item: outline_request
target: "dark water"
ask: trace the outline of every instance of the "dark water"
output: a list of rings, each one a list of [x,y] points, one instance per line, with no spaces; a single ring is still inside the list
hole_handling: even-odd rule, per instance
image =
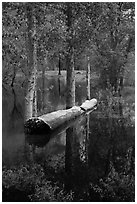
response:
[[[24,132],[24,111],[25,113],[24,107],[25,105],[24,100],[25,96],[25,92],[24,88],[16,87],[12,89],[8,87],[8,89],[3,89],[2,108],[3,112],[2,117],[2,132],[3,137],[2,141],[3,153],[2,157],[3,159],[3,165],[7,165],[10,166],[15,165],[29,161],[29,155],[31,147],[27,141]],[[43,85],[40,78],[38,81],[39,86],[38,91],[38,113],[39,115],[53,111],[65,108],[65,101],[66,93],[65,84],[65,80],[63,77],[61,80],[58,78],[49,78],[51,79],[46,78],[43,89]],[[59,136],[54,138],[52,142],[43,148],[39,148],[38,152],[42,152],[45,151],[44,156],[48,154],[57,154],[57,152],[64,151],[65,147],[65,138],[63,133],[59,134],[58,132]],[[85,100],[84,93],[82,97],[78,92],[76,100],[77,100],[77,105],[79,105]]]
[[[129,111],[133,105],[133,101],[129,99],[131,95],[127,92],[123,94],[126,96],[121,106],[122,110],[122,116],[117,110],[113,110],[114,114],[109,117],[109,114],[104,114],[106,113],[101,102],[103,99],[105,104],[106,92],[93,84],[91,86],[91,98],[95,97],[99,102],[97,110],[89,114],[88,135],[88,153],[89,167],[92,174],[92,180],[94,181],[108,173],[109,162],[110,158],[116,162],[116,168],[120,170],[121,162],[120,158],[126,154],[128,148],[134,146],[134,130],[133,111]],[[33,162],[35,161],[40,163],[50,156],[55,156],[65,151],[66,135],[66,127],[59,132],[55,132],[52,136],[51,140],[47,143],[47,139],[38,137],[32,137],[26,138],[24,134],[24,99],[25,93],[24,88],[15,87],[14,89],[8,88],[7,90],[3,88],[2,108],[3,112],[2,117],[3,134],[2,147],[2,156],[3,166],[5,165],[9,167],[20,164]],[[62,76],[61,78],[55,77],[45,78],[44,83],[40,78],[38,81],[39,86],[38,91],[38,111],[39,115],[53,111],[65,108],[65,99],[66,95],[65,80]],[[87,133],[87,122],[86,117],[81,117],[75,122],[75,126],[79,140],[79,144],[82,146]],[[86,85],[85,81],[76,82],[76,105],[80,105],[86,100]]]

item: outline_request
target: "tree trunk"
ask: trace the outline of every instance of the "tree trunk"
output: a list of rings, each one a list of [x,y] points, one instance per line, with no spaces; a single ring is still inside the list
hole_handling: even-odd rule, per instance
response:
[[[68,52],[66,60],[67,74],[67,86],[66,105],[67,110],[75,105],[75,83],[74,64],[74,55],[73,40],[73,36],[72,23],[73,19],[72,12],[72,3],[67,2],[66,17],[67,15],[67,31],[69,35],[68,39],[67,40],[68,48]],[[66,141],[65,160],[65,170],[68,178],[66,184],[66,189],[69,189],[71,185],[71,182],[70,182],[73,170],[73,165],[74,167],[73,160],[74,155],[73,154],[74,146],[75,146],[73,142],[75,140],[74,138],[76,134],[75,133],[75,128],[71,127],[67,129],[66,134]]]
[[[61,75],[61,58],[59,53],[59,70],[58,75]]]
[[[72,14],[72,8],[71,4],[73,3],[68,3],[67,1],[67,12],[66,10],[67,18],[67,25],[68,29],[67,30],[70,35],[67,40],[68,46],[68,51],[66,63],[67,67],[67,90],[66,103],[66,107],[67,109],[70,108],[75,105],[75,81],[74,64],[74,52],[73,41],[73,37],[74,31],[72,29],[72,19],[73,21]]]
[[[26,40],[26,44],[27,56],[27,67],[28,77],[30,77],[33,65],[33,40],[32,36],[33,24],[33,12],[31,3],[26,3],[26,8],[25,6],[26,10],[27,24]]]
[[[33,16],[32,4],[28,3],[27,4],[26,9],[28,29],[27,32],[27,37],[28,45],[27,49],[28,53],[28,68],[30,71],[29,75],[27,91],[25,99],[25,119],[28,119],[32,117],[33,115],[33,105],[34,93],[36,89],[36,79],[37,69],[37,65],[36,42],[35,43],[36,37],[36,21],[35,16]],[[33,27],[34,24],[34,29]],[[32,31],[33,29],[33,33]]]
[[[44,112],[45,104],[45,93],[46,95],[45,87],[45,71],[48,63],[47,62],[48,52],[47,52],[45,57],[44,58],[44,62],[42,68],[42,83],[41,98],[41,112]]]
[[[67,67],[68,65],[67,70],[67,89],[66,104],[66,108],[70,108],[75,105],[75,80],[74,65],[74,53],[73,48],[69,48],[71,49],[70,52],[70,56],[68,56],[67,61]]]
[[[44,107],[45,109],[44,105],[45,101],[45,67],[43,64],[42,71],[42,84],[41,97],[41,112],[44,112]]]
[[[87,99],[90,100],[90,65],[89,56],[88,59],[88,63],[86,76],[86,80],[87,86],[86,85],[87,91]]]
[[[58,87],[59,97],[61,97],[61,81],[59,77],[58,79]]]
[[[65,168],[67,175],[71,176],[75,174],[76,173],[75,170],[76,168],[80,157],[79,152],[79,141],[77,133],[77,130],[75,126],[71,126],[73,127],[69,127],[66,131],[66,153],[65,164]]]
[[[86,163],[88,168],[88,162],[89,164],[88,159],[88,154],[89,150],[88,152],[89,146],[89,135],[90,129],[89,124],[90,120],[90,116],[88,113],[86,116],[86,137],[85,146],[85,150],[86,156],[85,154],[86,158]]]
[[[37,45],[36,30],[36,19],[34,14],[34,48],[33,55],[34,69],[34,88],[33,103],[33,116],[35,116],[36,118],[37,114]]]

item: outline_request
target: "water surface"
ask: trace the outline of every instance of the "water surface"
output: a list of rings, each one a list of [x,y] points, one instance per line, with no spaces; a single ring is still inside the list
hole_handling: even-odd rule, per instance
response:
[[[133,117],[134,113],[133,104],[129,92],[125,89],[127,96],[122,98],[123,101],[120,107],[122,108],[122,116],[117,107],[113,107],[113,114],[107,114],[103,108],[102,101],[105,103],[106,92],[92,82],[91,89],[91,98],[97,98],[98,102],[98,109],[95,111],[89,114],[88,137],[89,137],[88,156],[89,168],[93,176],[93,181],[107,174],[109,166],[109,161],[110,159],[114,161],[118,170],[119,170],[122,162],[121,158],[124,158],[128,149],[129,148],[134,146],[134,122]],[[26,138],[24,131],[24,104],[25,92],[24,88],[15,87],[13,88],[3,89],[2,110],[3,108],[2,120],[3,130],[3,154],[2,152],[3,165],[10,167],[16,165],[33,162],[44,162],[50,155],[55,157],[59,154],[65,152],[66,136],[66,128],[62,129],[62,131],[54,134],[48,144],[46,138],[40,139],[37,135],[37,139],[31,138]],[[44,84],[40,77],[38,80],[38,113],[39,115],[61,109],[65,108],[66,91],[65,78],[54,76],[49,78],[45,76]],[[85,116],[76,121],[75,125],[80,144],[82,145],[86,137],[87,123],[86,116]],[[76,82],[76,105],[81,105],[86,99],[86,84],[84,80]]]

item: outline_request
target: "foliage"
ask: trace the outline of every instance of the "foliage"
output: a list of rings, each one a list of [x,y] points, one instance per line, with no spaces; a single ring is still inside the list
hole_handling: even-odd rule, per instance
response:
[[[96,185],[91,184],[90,187],[92,189],[100,195],[102,201],[117,202],[134,202],[135,200],[135,182],[134,163],[134,156],[133,149],[132,147],[128,149],[124,165],[122,170],[119,172],[116,171],[113,163],[111,161],[110,164],[110,171],[106,177],[107,178],[100,179],[99,183],[100,184]]]
[[[99,65],[101,69],[101,79],[103,82],[106,86],[108,81],[117,91],[118,86],[123,84],[123,73],[124,67],[123,67],[127,60],[127,56],[131,49],[134,49],[134,15],[134,8],[125,10],[125,4],[123,3],[105,3],[101,4],[101,6],[102,11],[99,19],[100,21],[98,25],[98,29],[95,29],[95,35],[94,40],[95,40],[98,51],[98,55]],[[130,11],[132,10],[133,12]]]
[[[58,57],[58,52],[64,52],[65,48],[63,43],[66,35],[65,32],[65,25],[62,19],[63,17],[58,16],[58,13],[54,10],[50,4],[36,3],[28,4],[26,3],[8,3],[4,2],[3,5],[3,33],[3,82],[7,81],[9,84],[9,81],[13,76],[12,72],[14,71],[14,78],[20,71],[24,73],[27,78],[27,73],[30,68],[27,63],[28,61],[27,50],[30,49],[30,44],[28,44],[27,37],[28,21],[26,11],[26,6],[30,5],[35,12],[37,23],[36,34],[36,38],[38,42],[37,52],[38,62],[44,61],[46,57],[53,58]],[[31,34],[33,31],[33,24],[31,29],[29,27]]]
[[[55,177],[52,174],[50,178],[48,178],[48,173],[46,173],[46,171],[42,166],[37,164],[32,164],[34,165],[30,167],[29,165],[23,165],[19,167],[15,167],[11,169],[6,169],[6,167],[3,167],[3,175],[2,173],[3,181],[3,199],[6,201],[10,201],[14,199],[14,201],[20,201],[17,199],[19,199],[17,194],[20,192],[24,193],[29,201],[35,201],[33,202],[40,201],[71,201],[73,197],[73,192],[67,193],[64,191],[64,187],[57,182],[56,180],[55,184],[52,180],[52,176]],[[15,189],[15,198],[12,198],[13,196],[13,190],[10,189]]]
[[[7,192],[14,188],[19,191],[25,192],[29,199],[29,201],[36,202],[44,201],[49,202],[59,202],[82,201],[105,201],[114,202],[112,201],[119,202],[133,202],[134,200],[135,181],[134,164],[134,148],[132,147],[128,149],[127,154],[124,158],[121,158],[123,164],[121,170],[117,171],[113,162],[110,162],[109,171],[106,176],[99,180],[98,184],[90,183],[92,182],[87,183],[87,186],[80,186],[75,183],[72,190],[71,189],[68,193],[65,189],[65,176],[62,181],[62,173],[59,173],[61,169],[58,168],[59,165],[63,157],[58,158],[57,168],[54,166],[49,168],[48,166],[42,167],[41,165],[35,164],[31,167],[27,165],[22,166],[10,169],[3,168],[3,196],[5,192]],[[8,196],[6,201],[10,201],[13,194],[7,193]],[[54,168],[59,170],[53,172]],[[14,198],[16,199],[16,193]],[[15,200],[13,201],[19,201]]]
[[[75,55],[75,66],[81,69],[87,65],[87,56],[89,56],[94,70],[101,72],[101,80],[106,81],[108,78],[113,87],[118,80],[123,74],[123,65],[125,64],[127,56],[130,50],[134,50],[134,11],[135,13],[134,3],[129,3],[125,2],[119,3],[102,3],[81,2],[77,3],[71,3],[72,8],[72,16],[73,22],[70,31],[73,31],[73,44]],[[36,37],[38,42],[37,52],[38,62],[43,65],[47,59],[48,61],[48,67],[52,68],[54,63],[56,67],[58,67],[59,59],[59,55],[61,56],[62,66],[66,67],[64,63],[66,63],[65,57],[66,57],[68,50],[68,41],[71,37],[67,25],[67,3],[63,2],[59,3],[44,3],[30,3],[29,5],[35,10],[35,14],[37,21]],[[27,3],[9,3],[3,2],[3,34],[3,81],[12,78],[17,72],[21,71],[26,74],[28,68],[27,65],[27,51],[28,47],[27,42],[27,22],[26,9]]]
[[[60,187],[56,182],[54,186],[53,186],[50,181],[48,181],[44,183],[44,185],[36,187],[36,190],[34,195],[30,196],[32,202],[38,202],[36,201],[41,202],[45,201],[48,202],[68,202],[73,201],[73,192],[71,191],[70,193],[66,193],[63,188],[64,187]]]
[[[2,38],[3,42],[2,46],[3,68],[3,80],[9,81],[13,74],[16,75],[13,72],[19,71],[25,63],[26,56],[25,39],[25,32],[26,28],[25,24],[26,24],[24,17],[24,14],[20,8],[21,5],[18,3],[19,4],[9,3],[3,3],[3,16],[2,21],[3,25],[2,34]]]
[[[31,188],[31,192],[35,187],[35,186],[40,184],[42,181],[44,177],[44,171],[41,167],[40,165],[36,165],[31,167],[26,165],[27,166],[22,166],[19,168],[15,168],[8,170],[5,168],[3,168],[3,186],[8,189],[11,186],[16,186],[17,189],[25,191],[29,189],[30,190]]]

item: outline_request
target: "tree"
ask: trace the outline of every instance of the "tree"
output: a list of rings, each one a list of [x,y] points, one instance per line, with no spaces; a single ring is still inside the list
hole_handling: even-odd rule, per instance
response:
[[[67,42],[67,46],[68,46],[66,58],[67,74],[67,89],[66,104],[66,108],[70,108],[75,105],[75,73],[74,69],[75,63],[74,65],[75,60],[74,56],[77,50],[76,45],[78,41],[80,39],[77,35],[77,29],[76,25],[78,24],[79,20],[77,17],[78,16],[81,9],[80,6],[82,5],[78,4],[78,5],[74,3],[66,3],[66,11],[65,11],[67,19],[66,23],[67,25],[67,31],[68,35]],[[66,130],[66,143],[65,162],[65,167],[66,171],[69,176],[74,176],[76,173],[77,164],[80,160],[80,154],[79,150],[80,146],[80,142],[77,130],[74,126],[72,126]],[[90,71],[88,74],[88,87],[89,85],[89,77]],[[69,181],[67,188],[70,184],[71,185]],[[90,68],[88,64],[88,66],[88,71]],[[89,95],[88,93],[88,97],[90,97]]]
[[[11,86],[13,86],[16,78],[16,73],[22,70],[22,68],[26,63],[26,58],[25,35],[24,35],[26,27],[25,26],[25,19],[23,10],[21,9],[24,4],[22,3],[16,3],[16,4],[9,2],[3,2],[2,7],[2,21],[3,25],[2,30],[2,38],[3,42],[2,46],[2,50],[3,70],[3,83],[7,82],[5,83],[11,84]]]
[[[59,65],[59,70],[58,75],[61,75],[61,56],[59,52],[59,63],[58,67]]]
[[[103,83],[107,84],[108,81],[111,85],[111,86],[115,88],[115,92],[117,90],[119,85],[122,86],[123,82],[123,76],[124,70],[123,68],[126,61],[126,59],[131,47],[131,42],[134,38],[134,2],[133,5],[133,9],[130,4],[130,9],[125,7],[125,3],[102,3],[101,5],[100,3],[100,8],[101,12],[99,18],[100,20],[96,26],[96,28],[94,32],[94,38],[97,48],[99,57],[97,58],[100,60],[101,74],[101,79],[103,79]]]
[[[74,66],[74,55],[73,38],[74,33],[73,26],[73,22],[72,3],[66,3],[66,11],[67,23],[66,21],[67,27],[67,33],[68,31],[67,45],[68,47],[67,52],[68,50],[67,55],[66,63],[67,69],[67,89],[66,104],[66,108],[70,108],[75,105],[75,83]]]
[[[34,113],[35,117],[37,113],[37,98],[36,100],[37,94],[36,86],[37,74],[37,51],[36,34],[36,23],[35,10],[30,3],[27,3],[26,8],[27,19],[28,25],[28,38],[27,38],[29,43],[28,46],[28,62],[30,73],[28,84],[27,92],[26,97],[26,104],[25,108],[26,114],[25,113],[26,119],[27,119],[32,117]]]
[[[90,65],[89,56],[88,58],[88,62],[86,76],[86,82],[87,84],[86,83],[87,93],[87,99],[90,100]]]

